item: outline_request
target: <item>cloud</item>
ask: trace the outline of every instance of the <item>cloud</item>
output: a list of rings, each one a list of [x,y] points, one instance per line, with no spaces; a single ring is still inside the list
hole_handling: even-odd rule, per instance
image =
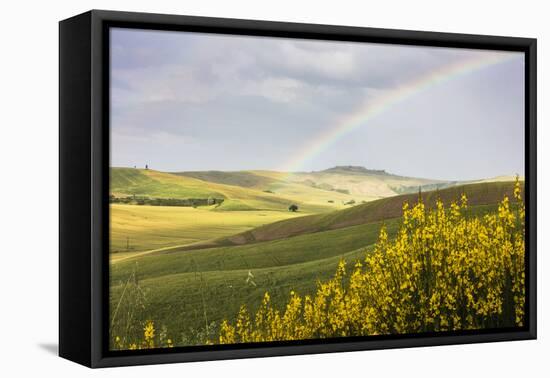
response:
[[[460,59],[465,59],[480,52],[469,50],[448,49],[344,42],[282,39],[261,37],[211,35],[194,33],[128,31],[121,28],[112,32],[112,55],[113,97],[114,106],[160,101],[178,101],[194,103],[208,102],[222,96],[263,96],[274,101],[291,101],[300,98],[303,102],[316,100],[319,93],[335,93],[352,88],[381,90],[390,89],[417,76]]]
[[[113,157],[118,164],[140,160],[140,155],[147,155],[149,161],[175,169],[192,162],[191,155],[204,155],[210,150],[224,151],[227,155],[222,159],[212,157],[194,161],[194,165],[217,169],[255,165],[259,168],[274,168],[284,156],[296,154],[304,145],[369,99],[449,64],[486,54],[487,51],[345,42],[304,40],[191,33],[115,29],[111,35],[111,82]],[[481,119],[486,113],[475,104],[507,104],[500,108],[504,119],[519,119],[517,105],[512,99],[518,98],[522,83],[506,80],[521,74],[523,67],[509,67],[497,77],[486,77],[485,89],[473,88],[472,82],[457,88],[448,101],[464,101],[462,113],[478,114]],[[368,157],[384,156],[380,146],[383,138],[399,138],[406,133],[421,129],[417,120],[433,120],[442,123],[446,116],[441,110],[428,108],[424,111],[419,108],[406,114],[395,111],[388,119],[412,125],[410,130],[388,127],[389,133],[375,133],[380,141],[369,141]],[[326,156],[349,159],[353,151],[345,143]],[[472,126],[471,117],[464,117],[444,123],[450,128],[443,135],[453,133],[462,120]],[[487,122],[499,118],[495,115],[483,118]],[[509,122],[502,122],[507,128],[519,127]],[[408,148],[405,142],[399,144],[400,148]],[[506,141],[508,149],[514,143]],[[436,101],[428,96],[425,101]],[[401,169],[396,159],[395,168]],[[474,130],[476,125],[464,129]],[[380,163],[379,168],[389,168]]]

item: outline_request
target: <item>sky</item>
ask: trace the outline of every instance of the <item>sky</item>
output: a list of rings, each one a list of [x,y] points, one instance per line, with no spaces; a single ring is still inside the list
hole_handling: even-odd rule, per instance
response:
[[[406,176],[453,180],[466,180],[524,173],[524,57],[522,53],[446,48],[208,34],[113,28],[111,32],[111,166],[145,167],[163,171],[236,170],[262,169],[303,171],[322,170],[338,165],[356,165]],[[410,84],[465,62],[487,59],[498,55],[496,62],[453,75],[417,90]],[[386,105],[372,117],[367,117],[352,127],[346,125],[348,119],[407,87],[413,88],[407,96]],[[336,138],[320,139],[338,127],[347,129]]]

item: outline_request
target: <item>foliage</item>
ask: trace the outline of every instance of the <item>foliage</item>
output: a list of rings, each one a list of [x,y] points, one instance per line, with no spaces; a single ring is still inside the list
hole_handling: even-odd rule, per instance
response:
[[[112,341],[111,346],[116,347],[120,345],[130,345],[134,343],[134,339],[133,335],[140,331],[141,324],[140,320],[147,305],[147,298],[140,284],[135,267],[124,284],[121,295],[116,303],[111,303],[112,309],[110,320],[109,331],[110,335],[117,335]]]
[[[229,245],[238,240],[257,242],[293,237],[297,234],[314,233],[322,231],[341,228],[401,217],[403,202],[416,203],[418,196],[418,190],[416,194],[409,194],[379,199],[355,206],[348,206],[342,210],[296,217],[284,221],[269,224],[246,231],[241,234],[233,235],[218,241],[222,245]],[[430,209],[435,208],[437,198],[447,204],[466,193],[472,211],[482,206],[495,206],[506,196],[513,197],[514,182],[489,182],[464,185],[460,187],[453,187],[431,192],[422,192],[422,199],[425,207]],[[226,200],[222,207],[226,206]],[[303,211],[303,206],[299,209]]]
[[[300,225],[288,220],[257,228],[266,234],[275,235],[277,240],[260,242],[254,238],[245,238],[245,244],[237,246],[223,243],[218,247],[199,250],[170,249],[132,258],[128,257],[144,249],[155,247],[152,231],[159,233],[159,242],[166,243],[166,236],[174,237],[174,243],[185,244],[184,238],[210,238],[213,230],[232,235],[253,222],[272,223],[280,216],[293,217],[300,213],[284,212],[249,212],[215,213],[201,208],[133,206],[112,204],[113,220],[122,226],[132,225],[129,241],[132,252],[112,253],[110,305],[113,322],[111,329],[111,349],[127,349],[133,344],[143,349],[144,329],[148,319],[154,321],[155,339],[167,329],[175,346],[202,345],[208,342],[219,342],[220,327],[224,318],[234,327],[241,304],[245,303],[253,324],[256,312],[261,306],[265,292],[269,291],[269,306],[284,313],[291,289],[297,293],[315,298],[317,281],[328,282],[333,276],[339,260],[343,257],[347,262],[341,284],[346,289],[352,276],[354,262],[360,259],[362,264],[366,253],[373,249],[381,228],[385,223],[388,239],[394,240],[400,230],[403,199],[415,204],[418,195],[408,195],[373,202],[326,214],[317,224],[308,216],[295,219],[305,219]],[[467,218],[482,217],[488,213],[498,213],[499,200],[506,195],[512,198],[514,191],[513,183],[470,184],[461,188],[443,189],[436,194],[447,204],[464,190],[468,198],[468,207],[460,210]],[[436,208],[435,193],[422,193],[422,199],[425,209]],[[119,233],[119,226],[112,230],[112,238],[120,236],[120,246],[127,249],[127,232]],[[250,269],[254,275],[255,286],[245,283]],[[510,201],[510,211],[518,214],[516,201]],[[137,270],[139,264],[139,277],[128,281]],[[154,340],[155,347],[162,345],[159,338]],[[229,228],[211,227],[223,223]],[[383,219],[383,222],[370,223],[374,219]],[[112,263],[119,256],[123,257],[120,262]],[[115,345],[117,335],[122,346]],[[141,247],[143,242],[150,243],[148,247]],[[400,211],[393,212],[394,203]],[[167,218],[168,213],[179,218]],[[143,299],[144,307],[140,305],[139,298]],[[353,226],[355,220],[362,224]],[[313,225],[316,232],[307,227]]]
[[[115,335],[111,341],[111,348],[116,350],[131,349],[129,350],[172,347],[173,343],[172,339],[167,337],[167,329],[163,325],[159,333],[155,327],[153,320],[140,321],[144,311],[147,306],[147,298],[140,284],[136,270],[135,269],[125,284],[123,292],[112,313],[109,334]],[[135,337],[136,332],[144,337]]]
[[[421,198],[413,208],[404,202],[402,226],[392,242],[383,226],[373,252],[367,254],[363,262],[357,262],[348,278],[345,261],[341,261],[332,279],[318,283],[316,295],[302,297],[292,290],[284,311],[279,311],[271,302],[270,294],[266,292],[260,305],[254,315],[250,315],[246,306],[242,305],[234,322],[222,321],[218,342],[224,344],[366,335],[397,334],[518,326],[524,323],[525,280],[525,209],[521,197],[521,187],[517,179],[513,195],[518,205],[512,207],[507,195],[501,200],[497,211],[478,217],[469,215],[467,196],[463,194],[458,203],[453,201],[447,209],[438,199],[434,208],[427,209]]]
[[[167,333],[164,327],[159,334],[156,333],[154,322],[148,319],[144,324],[143,329],[143,336],[142,340],[126,343],[118,335],[114,339],[114,349],[119,350],[135,350],[142,349],[165,348],[172,348],[174,345],[172,339],[166,337],[166,333]]]
[[[128,204],[134,205],[163,206],[171,206],[190,207],[219,205],[223,203],[224,199],[222,198],[215,198],[211,197],[205,198],[188,198],[184,199],[172,198],[152,198],[141,196],[135,196],[117,197],[111,194],[109,198],[109,203]]]

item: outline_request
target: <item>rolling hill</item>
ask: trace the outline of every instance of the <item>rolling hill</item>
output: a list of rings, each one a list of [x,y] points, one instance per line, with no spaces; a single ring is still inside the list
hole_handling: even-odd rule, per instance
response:
[[[302,199],[305,194],[311,199],[315,199],[315,195],[322,191],[322,200],[326,203],[328,199],[336,202],[353,200],[357,202],[377,199],[417,190],[419,186],[430,185],[454,185],[455,182],[418,178],[407,177],[391,174],[381,170],[373,170],[357,166],[338,166],[320,171],[287,173],[285,172],[261,170],[227,172],[223,171],[200,171],[178,172],[174,174],[179,176],[193,178],[214,183],[238,186],[272,192],[284,195],[295,196]]]
[[[127,168],[111,168],[110,173],[110,193],[116,196],[134,195],[139,196],[146,196],[160,198],[206,198],[211,197],[226,198],[223,194],[210,188],[201,181],[188,178],[179,178],[179,180],[175,180],[169,175],[156,171],[150,170]]]
[[[260,170],[246,171],[198,171],[169,173],[156,171],[130,168],[111,168],[111,194],[116,197],[133,196],[164,199],[222,199],[223,203],[210,210],[219,211],[268,210],[285,211],[291,203],[297,204],[301,212],[315,214],[348,207],[351,205],[418,191],[419,186],[425,191],[457,186],[465,183],[453,181],[446,181],[399,176],[380,170],[375,170],[354,166],[337,166],[323,171],[290,173]],[[505,178],[495,178],[496,182]]]
[[[172,198],[177,199],[200,198],[206,199],[210,197],[224,199],[223,203],[211,210],[220,211],[264,210],[287,211],[290,204],[294,203],[298,204],[303,212],[316,213],[329,210],[331,207],[329,203],[320,204],[304,202],[299,200],[255,189],[245,187],[205,181],[195,178],[150,170],[127,168],[111,168],[111,194],[117,197],[131,196],[135,195],[153,198]]]
[[[201,199],[216,198],[224,201],[210,206],[157,206],[111,203],[111,226],[110,251],[117,254],[113,259],[127,258],[148,251],[198,243],[235,234],[276,221],[311,214],[321,213],[350,206],[343,205],[354,198],[350,195],[318,189],[298,184],[287,183],[281,193],[263,188],[280,181],[250,172],[215,172],[197,173],[192,177],[145,169],[123,168],[111,168],[111,195],[118,198],[187,199]],[[300,209],[296,213],[288,212],[288,206],[296,203]]]
[[[189,177],[208,182],[229,185],[237,186],[262,190],[277,182],[277,179],[257,174],[253,171],[234,171],[230,172],[224,171],[191,171],[187,172],[176,172],[172,174],[183,177]]]
[[[141,252],[191,244],[231,235],[280,220],[301,216],[303,214],[286,211],[212,211],[213,206],[188,207],[170,206],[141,206],[122,204],[111,204],[111,217],[110,250],[112,259],[125,258]]]
[[[289,180],[289,175],[281,172],[269,171],[239,171],[233,172],[211,171],[198,171],[196,172],[179,172],[173,174],[183,177],[196,178],[210,183],[237,186],[245,188],[257,190],[277,196],[281,196],[287,198],[291,198],[298,202],[335,209],[344,207],[351,201],[357,202],[375,200],[378,196],[367,194],[352,194],[338,191],[322,186],[318,187],[309,183],[297,182]]]
[[[203,245],[201,249],[169,248],[111,263],[110,273],[111,287],[110,299],[112,308],[123,302],[125,292],[132,277],[139,283],[139,289],[144,295],[144,306],[134,310],[138,319],[153,319],[159,327],[166,327],[169,336],[175,338],[176,343],[189,345],[201,341],[205,335],[216,334],[217,327],[222,319],[234,316],[243,302],[252,309],[257,307],[265,291],[269,291],[273,304],[282,306],[287,300],[289,291],[294,290],[303,295],[314,292],[317,280],[325,280],[333,274],[339,259],[344,258],[350,267],[356,261],[362,259],[376,241],[382,224],[386,225],[390,238],[398,231],[403,201],[415,202],[418,197],[418,193],[383,199],[341,210],[321,214],[301,216],[268,224],[231,236],[219,238],[209,245]],[[423,202],[432,207],[438,196],[446,203],[459,198],[463,192],[468,195],[470,216],[477,216],[496,209],[497,203],[506,195],[512,196],[513,183],[505,182],[475,184],[422,193]]]
[[[262,226],[234,235],[214,240],[205,243],[181,247],[182,250],[218,246],[238,245],[286,238],[298,235],[336,229],[400,217],[402,210],[403,202],[415,203],[418,199],[419,193],[394,196],[358,205],[346,209],[300,217],[279,221]],[[463,192],[467,195],[470,206],[478,206],[494,204],[501,200],[506,195],[511,197],[513,193],[514,182],[485,182],[460,186],[456,186],[436,191],[422,193],[422,198],[425,204],[429,207],[433,206],[437,198],[441,198],[443,202],[447,204],[460,197]]]

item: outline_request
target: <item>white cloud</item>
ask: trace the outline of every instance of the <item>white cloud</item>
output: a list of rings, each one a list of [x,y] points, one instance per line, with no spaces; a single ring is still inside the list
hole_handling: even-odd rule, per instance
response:
[[[202,168],[214,169],[248,167],[266,168],[279,166],[281,157],[294,155],[309,140],[346,117],[368,98],[375,98],[409,81],[452,63],[487,53],[486,51],[324,41],[300,40],[169,32],[122,32],[113,34],[112,67],[112,126],[116,163],[138,161],[142,155],[157,166],[180,167],[180,161],[190,165],[185,169]],[[419,125],[431,125],[444,135],[452,136],[456,132],[478,134],[479,122],[492,125],[497,124],[509,129],[517,127],[517,119],[522,119],[515,99],[521,98],[523,66],[511,65],[497,77],[491,76],[491,68],[484,73],[482,91],[464,77],[464,85],[453,87],[453,93],[442,92],[434,99],[427,93],[422,103],[404,113],[405,106],[395,108],[375,121],[391,120],[390,125],[374,130],[366,129],[361,143],[368,147],[360,149],[357,156],[379,157],[376,165],[406,174],[415,157],[401,159],[402,153],[387,159],[385,146],[389,140],[399,144],[399,150],[419,151],[429,149],[435,134],[424,135]],[[346,159],[356,152],[344,141],[329,154],[325,154],[317,164],[326,165],[335,157]],[[422,134],[412,146],[407,143],[406,133]],[[467,107],[448,119],[458,103]],[[514,140],[504,140],[500,145],[510,150]],[[437,102],[441,104],[436,108],[419,105]],[[499,109],[497,113],[487,111],[489,104]],[[441,156],[440,162],[453,160],[453,156]],[[432,176],[442,167],[435,161]],[[505,156],[500,158],[504,166],[511,161]],[[491,142],[487,136],[479,145]],[[475,172],[479,165],[468,168]],[[219,156],[210,151],[221,151]]]

